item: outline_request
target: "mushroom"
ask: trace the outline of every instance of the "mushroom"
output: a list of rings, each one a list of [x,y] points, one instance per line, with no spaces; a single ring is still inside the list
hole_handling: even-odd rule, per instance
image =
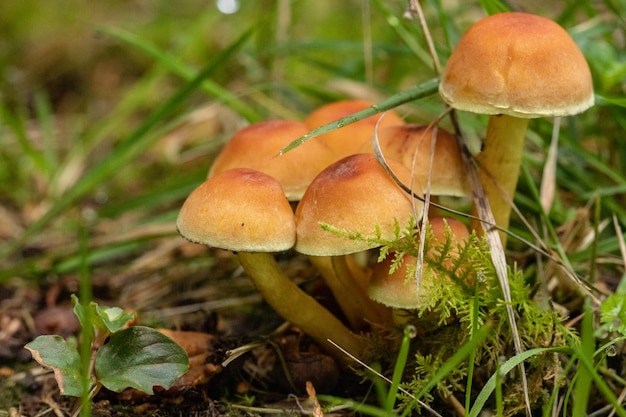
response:
[[[556,23],[546,18],[526,13],[510,12],[489,16],[474,24],[463,36],[453,51],[445,67],[439,89],[441,97],[455,109],[490,115],[483,150],[477,157],[480,168],[480,179],[490,203],[496,223],[503,228],[508,228],[511,208],[509,201],[514,194],[519,174],[526,130],[530,118],[567,116],[579,113],[593,105],[594,98],[592,81],[588,65],[582,53],[568,33]],[[501,234],[504,243],[506,235]]]
[[[374,300],[394,309],[394,320],[399,324],[404,321],[402,310],[412,310],[421,309],[428,303],[429,293],[429,286],[432,286],[432,281],[422,280],[417,288],[415,280],[411,279],[409,272],[414,269],[417,261],[416,257],[408,254],[404,255],[399,267],[392,268],[395,258],[395,252],[390,252],[385,259],[374,267],[368,288],[368,295]],[[454,248],[468,240],[470,235],[466,225],[453,218],[437,216],[429,219],[430,228],[432,232],[428,247],[432,256],[439,250],[449,237]],[[452,267],[456,251],[452,249],[444,266],[448,268]],[[441,278],[431,271],[428,275],[433,279]],[[424,268],[429,269],[428,262],[424,260]]]
[[[345,255],[363,251],[378,246],[374,238],[394,239],[399,228],[409,224],[412,218],[419,222],[424,208],[421,202],[415,201],[397,185],[372,154],[356,154],[340,160],[325,169],[313,180],[296,208],[296,228],[297,236],[295,250],[308,256],[324,275],[328,285],[353,327],[359,328],[368,323],[383,323],[387,321],[387,311],[383,311],[366,296],[363,285],[355,281],[346,263]],[[390,160],[388,165],[405,184],[409,181],[410,172],[398,162]],[[319,223],[324,223],[343,231],[358,234],[363,238],[354,239],[324,230]]]
[[[466,173],[464,167],[460,148],[456,139],[451,133],[439,127],[433,128],[427,125],[408,123],[407,124],[390,126],[378,129],[377,134],[378,145],[385,158],[392,159],[400,162],[413,173],[413,183],[417,184],[422,190],[427,190],[428,185],[431,195],[441,195],[461,197],[471,195]],[[368,142],[362,149],[363,152],[373,152],[372,143]]]
[[[288,199],[292,201],[299,200],[311,180],[323,169],[335,160],[334,154],[322,143],[316,139],[308,141],[287,154],[277,156],[281,149],[295,139],[307,133],[309,129],[304,123],[292,120],[274,119],[252,124],[238,131],[225,145],[215,160],[209,172],[209,177],[228,169],[242,167],[254,169],[265,173],[276,179],[282,186]]]
[[[319,140],[329,147],[335,153],[335,160],[360,152],[360,148],[364,145],[364,143],[370,140],[377,123],[379,128],[386,126],[404,124],[403,120],[398,114],[393,111],[387,111],[382,119],[379,115],[369,117],[319,136]],[[372,106],[375,103],[365,100],[358,100],[354,99],[334,102],[321,106],[309,114],[304,121],[308,128],[313,129],[360,111]]]
[[[329,349],[328,338],[345,349],[358,355],[362,349],[360,338],[345,327],[343,323],[302,290],[280,269],[271,252],[287,251],[294,246],[296,238],[296,228],[293,211],[279,183],[269,175],[247,168],[234,168],[215,175],[205,181],[190,194],[182,206],[177,219],[177,229],[182,236],[193,242],[237,252],[241,264],[267,303],[280,315],[310,336],[338,360],[346,365],[345,358],[335,350]]]

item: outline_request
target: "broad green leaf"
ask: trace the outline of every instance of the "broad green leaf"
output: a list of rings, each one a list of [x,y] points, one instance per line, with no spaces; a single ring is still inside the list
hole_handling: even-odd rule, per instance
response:
[[[61,394],[65,395],[78,397],[82,395],[81,370],[81,362],[79,354],[76,348],[72,346],[60,336],[54,335],[44,335],[39,337],[24,346],[30,351],[34,359],[44,367],[52,369],[59,387]]]
[[[99,350],[96,356],[95,370],[99,382],[104,386],[112,391],[119,392],[129,387],[135,388],[152,395],[154,386],[161,386],[167,389],[181,376],[188,370],[188,356],[182,347],[166,336],[154,329],[142,326],[134,326],[113,334],[108,343]]]

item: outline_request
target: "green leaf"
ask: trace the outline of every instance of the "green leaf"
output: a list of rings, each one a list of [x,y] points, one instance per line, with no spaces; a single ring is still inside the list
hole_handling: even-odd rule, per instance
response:
[[[600,330],[599,334],[607,332],[618,332],[623,335],[626,334],[626,295],[615,293],[606,298],[602,303],[600,307],[600,312],[602,325],[599,330]]]
[[[112,391],[119,392],[130,386],[152,395],[154,386],[161,386],[167,389],[181,376],[188,370],[188,357],[184,349],[174,341],[154,329],[142,326],[134,326],[113,334],[108,343],[99,350],[96,356],[95,370],[99,382],[104,386]]]
[[[118,331],[130,321],[134,319],[135,315],[134,313],[129,313],[118,307],[100,307],[94,302],[90,304],[95,311],[96,316],[100,318],[102,322],[102,325],[106,327],[110,333],[114,333]]]
[[[71,294],[71,300],[73,305],[73,309],[74,313],[78,319],[83,333],[83,337],[90,341],[93,339],[94,328],[93,317],[90,310],[83,305],[75,294]]]
[[[112,307],[100,306],[95,302],[90,302],[89,306],[85,307],[73,293],[72,296],[72,302],[74,306],[74,311],[79,320],[82,329],[87,330],[94,326],[101,332],[108,336],[110,334],[118,331],[131,320],[135,317],[135,313],[129,313],[118,307]]]
[[[81,370],[81,362],[79,354],[76,348],[72,346],[61,337],[56,335],[44,335],[39,337],[24,346],[30,351],[34,359],[44,367],[52,369],[59,387],[61,394],[71,396],[79,397],[82,395]]]

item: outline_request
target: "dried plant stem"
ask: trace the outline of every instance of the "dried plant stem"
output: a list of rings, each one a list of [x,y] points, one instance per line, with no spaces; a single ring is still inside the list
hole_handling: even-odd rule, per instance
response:
[[[515,192],[520,170],[527,127],[530,119],[514,117],[506,115],[495,115],[490,117],[483,149],[476,157],[480,167],[479,173],[480,181],[492,211],[495,224],[504,230],[508,228],[511,210],[510,201]],[[507,234],[500,231],[500,239],[504,248],[506,246]],[[480,231],[484,228],[474,221],[472,225],[476,231]],[[475,203],[474,209],[476,213],[478,209]]]
[[[409,0],[408,5],[408,9],[407,11],[410,17],[417,18],[426,41],[429,52],[433,61],[434,70],[437,74],[441,74],[441,66],[431,34],[429,29],[422,9],[420,4],[418,0]]]
[[[516,316],[513,308],[504,248],[498,229],[493,227],[496,222],[488,199],[478,176],[478,172],[463,138],[462,131],[453,110],[450,115],[454,125],[456,134],[462,153],[464,163],[471,187],[473,191],[474,204],[481,222],[480,226],[484,228],[485,234],[490,250],[490,254],[501,288],[506,306],[507,316],[511,330],[516,354],[519,355],[524,352],[516,321]],[[528,386],[524,362],[519,364],[527,417],[532,415]]]

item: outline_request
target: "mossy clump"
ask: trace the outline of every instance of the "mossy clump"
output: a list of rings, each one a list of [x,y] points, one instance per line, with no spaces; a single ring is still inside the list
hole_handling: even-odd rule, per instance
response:
[[[465,344],[471,340],[473,334],[485,326],[489,327],[488,335],[473,352],[473,367],[469,362],[469,357],[440,380],[421,400],[428,404],[449,403],[452,395],[463,404],[467,394],[473,399],[491,376],[495,374],[503,363],[515,355],[512,330],[509,325],[505,303],[486,240],[472,233],[469,239],[457,242],[448,235],[444,242],[438,242],[436,246],[429,245],[433,233],[427,228],[423,250],[423,266],[421,270],[420,291],[427,291],[424,305],[419,309],[402,311],[404,319],[403,325],[410,324],[418,328],[418,336],[412,341],[411,354],[413,359],[408,361],[402,386],[410,393],[416,394],[431,381],[440,368]],[[520,337],[524,350],[543,347],[565,346],[565,336],[559,333],[561,318],[547,303],[537,302],[537,285],[527,281],[521,271],[512,266],[508,268],[509,284]],[[531,403],[539,406],[551,383],[550,379],[561,367],[553,352],[533,356],[524,363]],[[419,230],[412,224],[403,229],[399,227],[396,241],[381,241],[380,260],[393,253],[392,270],[400,266],[407,255],[417,257],[420,251]],[[523,387],[518,367],[499,378],[504,415],[513,415],[524,409]],[[408,265],[406,281],[408,292],[416,287],[416,265]],[[410,395],[401,395],[403,407],[416,407],[414,398]],[[371,351],[372,361],[383,361],[389,353]],[[472,370],[471,392],[466,393],[469,370]]]

